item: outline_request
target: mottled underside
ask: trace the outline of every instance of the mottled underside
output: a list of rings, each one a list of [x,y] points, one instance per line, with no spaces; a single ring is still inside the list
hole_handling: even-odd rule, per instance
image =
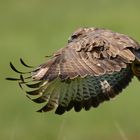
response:
[[[35,69],[29,72],[29,77],[26,77],[26,73],[20,72],[10,63],[12,69],[20,74],[20,79],[12,78],[6,78],[9,80],[18,80],[21,87],[23,88],[26,86],[30,88],[35,88],[34,90],[26,92],[29,98],[35,102],[40,103],[46,102],[45,106],[38,111],[40,112],[45,111],[49,111],[56,108],[56,114],[62,114],[66,111],[68,111],[74,107],[75,111],[79,111],[83,108],[88,111],[92,107],[97,107],[100,103],[104,101],[114,97],[122,91],[122,89],[126,87],[131,80],[134,75],[139,79],[140,75],[140,45],[136,41],[129,37],[120,33],[116,33],[106,29],[92,28],[81,28],[74,32],[65,48],[63,48],[58,51],[46,62],[42,64]],[[31,67],[27,65],[21,60],[22,64],[28,67]],[[31,96],[37,96],[37,98],[31,98]]]

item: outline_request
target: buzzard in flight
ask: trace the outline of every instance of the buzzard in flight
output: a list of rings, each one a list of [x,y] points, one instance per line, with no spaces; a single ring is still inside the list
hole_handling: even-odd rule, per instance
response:
[[[28,66],[21,58],[20,60],[23,65],[32,69],[28,72],[22,72],[18,70],[10,63],[11,68],[16,72],[20,74],[19,78],[6,78],[9,80],[17,81],[22,89],[26,89],[26,94],[31,100],[37,103],[47,103],[38,112],[45,112],[50,111],[54,109],[56,114],[62,114],[66,111],[70,110],[74,107],[75,111],[78,112],[83,108],[88,111],[92,107],[96,107],[104,101],[107,101],[119,94],[129,83],[135,75],[140,81],[140,45],[133,39],[123,34],[117,33],[107,29],[95,28],[81,28],[76,30],[69,39],[67,45],[63,48],[59,50],[55,53],[44,63],[36,67]],[[28,87],[31,90],[27,90]]]

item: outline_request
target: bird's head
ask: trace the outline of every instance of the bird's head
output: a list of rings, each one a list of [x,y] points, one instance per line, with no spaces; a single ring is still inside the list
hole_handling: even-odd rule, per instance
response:
[[[80,28],[78,29],[69,37],[68,42],[69,43],[83,38],[87,36],[87,34],[96,29],[97,28]]]

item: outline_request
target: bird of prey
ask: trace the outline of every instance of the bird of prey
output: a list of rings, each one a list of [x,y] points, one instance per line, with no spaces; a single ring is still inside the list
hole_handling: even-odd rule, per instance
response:
[[[140,44],[130,37],[121,33],[117,33],[107,29],[97,28],[79,28],[72,34],[68,41],[67,45],[63,48],[59,50],[46,60],[46,62],[36,67],[28,66],[21,58],[20,60],[23,65],[32,69],[28,72],[22,72],[16,69],[10,61],[11,68],[20,75],[19,78],[6,78],[9,80],[17,81],[22,89],[26,89],[26,94],[31,100],[37,103],[46,103],[38,112],[46,112],[55,109],[55,113],[60,115],[67,111],[71,110],[73,107],[76,112],[78,112],[82,109],[88,110],[92,107],[97,107],[101,103],[109,100],[119,94],[129,83],[135,75],[140,81]],[[31,90],[27,90],[28,87]]]

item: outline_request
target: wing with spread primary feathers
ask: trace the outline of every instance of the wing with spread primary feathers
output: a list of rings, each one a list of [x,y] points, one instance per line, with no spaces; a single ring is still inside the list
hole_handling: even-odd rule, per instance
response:
[[[43,108],[39,110],[40,112],[45,111],[49,111],[56,108],[56,114],[62,114],[66,111],[69,111],[73,106],[76,111],[80,111],[83,107],[85,110],[89,110],[91,106],[96,107],[102,102],[114,97],[125,88],[132,79],[133,75],[140,76],[140,73],[138,69],[136,71],[135,63],[140,66],[139,62],[140,54],[140,45],[136,41],[129,37],[120,33],[116,33],[106,29],[92,28],[81,28],[72,34],[66,47],[61,49],[54,54],[46,63],[42,64],[34,70],[29,73],[29,78],[22,75],[27,74],[19,71],[10,63],[12,69],[20,74],[20,79],[8,78],[8,80],[18,80],[21,87],[23,88],[24,85],[30,88],[36,88],[32,91],[26,91],[27,95],[37,96],[37,98],[28,97],[35,102],[40,103],[46,102],[46,104]],[[31,67],[25,64],[21,58],[21,63],[27,67]]]

